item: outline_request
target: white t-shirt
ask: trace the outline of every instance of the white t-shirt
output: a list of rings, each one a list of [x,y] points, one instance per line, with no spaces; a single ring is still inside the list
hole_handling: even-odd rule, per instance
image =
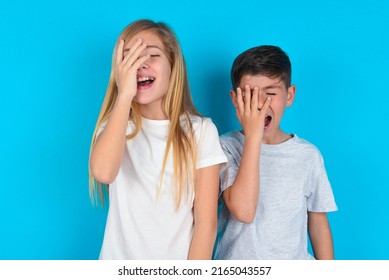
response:
[[[179,209],[176,211],[173,193],[173,172],[172,147],[165,170],[164,179],[159,198],[157,194],[169,127],[169,120],[151,120],[142,118],[142,127],[140,132],[132,139],[127,142],[121,167],[115,180],[109,187],[109,197],[110,203],[103,244],[100,254],[100,259],[187,259],[193,231],[193,195],[188,198],[184,195]],[[196,169],[226,162],[227,159],[221,148],[216,127],[209,118],[202,118],[193,115],[191,119],[195,133],[197,148],[197,156]],[[135,127],[134,122],[128,121],[127,134],[131,133]]]

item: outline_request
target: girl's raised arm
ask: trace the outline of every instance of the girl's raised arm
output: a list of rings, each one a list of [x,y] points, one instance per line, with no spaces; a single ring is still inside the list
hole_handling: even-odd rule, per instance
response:
[[[116,177],[120,167],[124,151],[126,140],[126,133],[131,105],[132,100],[137,91],[137,82],[136,77],[137,71],[141,66],[149,57],[148,55],[140,56],[141,52],[147,47],[139,38],[123,56],[124,42],[122,39],[119,43],[116,56],[115,75],[116,82],[118,89],[117,97],[109,118],[104,129],[98,137],[95,144],[92,149],[90,159],[90,164],[91,172],[94,177],[98,181],[105,184],[111,184]]]

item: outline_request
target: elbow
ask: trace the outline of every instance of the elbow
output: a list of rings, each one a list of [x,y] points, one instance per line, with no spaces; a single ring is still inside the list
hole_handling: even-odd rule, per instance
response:
[[[231,197],[231,192],[226,192],[228,193],[224,193],[224,199],[226,203],[228,209],[231,213],[234,218],[240,222],[247,224],[249,224],[253,222],[255,218],[256,214],[257,206],[257,201],[249,201],[246,199],[237,199],[232,196]]]
[[[223,198],[228,209],[234,218],[238,221],[245,224],[250,224],[255,220],[257,208],[258,207],[259,195],[258,190],[251,188],[244,186],[237,185],[234,183],[233,185],[225,190],[223,194]]]
[[[115,179],[117,175],[117,172],[112,171],[107,168],[101,167],[99,167],[91,163],[90,166],[91,173],[94,178],[99,182],[103,184],[111,184]]]
[[[245,209],[243,210],[239,210],[231,211],[235,219],[242,223],[249,224],[253,222],[255,218],[256,212],[256,210],[254,209]]]

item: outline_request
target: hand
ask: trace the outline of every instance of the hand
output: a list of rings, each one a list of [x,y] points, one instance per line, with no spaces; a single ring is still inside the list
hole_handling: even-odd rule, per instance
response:
[[[128,96],[131,100],[136,95],[137,91],[137,71],[142,65],[150,56],[148,55],[140,56],[141,52],[148,46],[140,39],[139,39],[132,45],[128,51],[124,54],[124,41],[125,40],[121,39],[118,46],[116,57],[115,73],[115,77],[119,95],[124,95]]]
[[[259,89],[256,87],[254,87],[252,95],[250,87],[246,85],[243,93],[240,87],[237,88],[237,92],[231,91],[231,96],[233,100],[233,103],[236,109],[236,115],[245,133],[246,138],[251,136],[258,137],[260,141],[262,141],[264,130],[266,113],[269,107],[272,99],[268,96],[262,107],[263,108],[259,108]]]

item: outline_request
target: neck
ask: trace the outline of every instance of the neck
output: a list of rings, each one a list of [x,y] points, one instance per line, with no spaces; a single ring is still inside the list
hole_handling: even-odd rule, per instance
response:
[[[291,134],[287,134],[281,130],[278,131],[278,132],[272,135],[264,135],[264,136],[261,143],[263,144],[267,144],[271,145],[283,143],[293,137],[292,136]],[[240,133],[245,134],[243,129]]]
[[[293,137],[289,134],[286,134],[286,133],[280,130],[279,132],[273,135],[266,137],[266,135],[263,137],[262,142],[264,144],[279,144],[284,142],[288,140]]]
[[[155,108],[154,106],[144,105],[140,105],[140,109],[142,117],[153,120],[164,120],[168,119],[168,118],[166,114],[162,109],[161,107],[157,108],[159,107]]]

